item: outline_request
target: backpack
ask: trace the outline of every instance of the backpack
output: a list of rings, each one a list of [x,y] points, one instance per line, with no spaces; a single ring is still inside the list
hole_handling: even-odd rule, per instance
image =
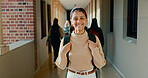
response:
[[[95,35],[99,38],[99,33],[98,32],[94,30],[95,31],[91,30],[88,32],[91,33]]]
[[[60,40],[60,37],[59,26],[52,26],[51,31],[51,42],[54,41]]]
[[[102,48],[104,45],[104,39],[102,29],[98,27],[97,29],[88,29],[88,32],[93,34],[97,36],[99,39],[101,43]]]
[[[68,34],[70,35],[65,35],[63,42],[63,46],[70,42],[70,36],[72,35]],[[96,38],[94,34],[90,33],[88,33],[89,39],[90,40],[94,42],[95,44],[96,42]],[[69,51],[66,56],[67,56],[67,63],[66,67],[68,67],[69,63],[69,56],[68,58],[69,54]],[[92,64],[96,70],[96,68],[97,68],[94,63],[92,59]]]

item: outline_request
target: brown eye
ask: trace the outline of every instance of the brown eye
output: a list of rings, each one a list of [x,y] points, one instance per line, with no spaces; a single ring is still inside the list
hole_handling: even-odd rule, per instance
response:
[[[85,18],[81,18],[79,19],[83,19]]]
[[[73,20],[79,20],[77,18],[73,18]]]

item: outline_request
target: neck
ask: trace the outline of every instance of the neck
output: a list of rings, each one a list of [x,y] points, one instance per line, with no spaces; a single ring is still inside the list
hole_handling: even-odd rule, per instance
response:
[[[86,31],[84,30],[74,30],[74,33],[78,35],[80,35],[84,33]]]

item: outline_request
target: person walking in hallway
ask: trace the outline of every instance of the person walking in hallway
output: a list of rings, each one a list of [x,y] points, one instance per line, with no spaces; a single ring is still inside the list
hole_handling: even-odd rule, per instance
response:
[[[51,45],[53,46],[54,54],[54,64],[56,60],[57,59],[59,50],[60,42],[64,35],[63,30],[58,24],[58,19],[56,18],[54,18],[53,24],[50,29],[48,37],[46,42],[46,46],[48,46],[48,42],[51,38]]]
[[[104,38],[102,30],[100,27],[98,27],[97,19],[95,18],[93,18],[92,21],[91,26],[88,30],[88,32],[93,34],[97,36],[99,39],[103,48],[104,45]]]
[[[66,20],[65,24],[63,30],[64,28],[64,31],[65,35],[69,35],[70,33],[70,26],[71,28],[69,21],[70,20]]]
[[[68,69],[66,77],[69,78],[97,78],[94,67],[95,66],[100,69],[106,64],[106,60],[105,60],[100,41],[97,36],[94,35],[89,33],[85,30],[85,27],[87,23],[87,15],[86,10],[80,7],[76,7],[71,11],[70,16],[71,24],[74,28],[73,32],[71,33],[70,37],[67,37],[66,36],[61,40],[59,53],[58,57],[56,61],[56,65],[60,68],[64,70],[67,66]],[[66,40],[67,40],[67,43],[65,45]],[[70,38],[69,39],[69,42],[67,39]],[[92,62],[93,60],[93,64]]]

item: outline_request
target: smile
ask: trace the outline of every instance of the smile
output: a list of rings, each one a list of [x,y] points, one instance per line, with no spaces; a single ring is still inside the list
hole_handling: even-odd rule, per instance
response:
[[[78,24],[75,26],[83,26],[85,24]]]

